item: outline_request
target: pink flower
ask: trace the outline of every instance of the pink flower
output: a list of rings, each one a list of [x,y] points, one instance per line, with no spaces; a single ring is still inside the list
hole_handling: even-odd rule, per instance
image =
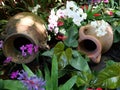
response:
[[[56,15],[60,18],[64,18],[65,16],[65,10],[58,9],[56,13]]]
[[[110,1],[108,0],[104,0],[104,3],[108,3]]]
[[[113,16],[113,12],[111,11],[106,11],[107,14],[111,16]]]

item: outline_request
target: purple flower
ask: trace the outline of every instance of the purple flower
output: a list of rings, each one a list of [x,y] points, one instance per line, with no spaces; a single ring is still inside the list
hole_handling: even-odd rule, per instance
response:
[[[36,46],[32,44],[25,44],[27,45],[22,45],[20,48],[20,49],[22,52],[22,56],[24,56],[24,57],[28,55],[32,55],[32,54],[37,52],[38,50],[38,46]]]
[[[14,72],[12,72],[10,77],[13,79],[17,78],[19,71],[18,70]]]
[[[28,54],[32,55],[33,53],[33,44],[28,44],[26,45]]]
[[[35,53],[38,52],[39,47],[38,46],[34,46],[34,51]]]
[[[19,75],[18,80],[22,80],[20,81],[26,86],[28,90],[45,90],[45,89],[44,86],[45,88],[45,84],[46,82],[42,79],[44,78],[39,78],[36,76],[32,76],[28,77],[28,75],[23,69],[20,74],[19,72]]]
[[[20,49],[22,52],[22,56],[26,56],[27,55],[26,51],[27,47],[23,45],[20,47]]]
[[[22,45],[20,48],[20,50],[24,51],[28,48],[26,46]]]
[[[11,62],[12,61],[12,57],[7,57],[5,61],[4,59],[4,63],[6,64]]]
[[[3,46],[3,40],[0,40],[0,50]]]

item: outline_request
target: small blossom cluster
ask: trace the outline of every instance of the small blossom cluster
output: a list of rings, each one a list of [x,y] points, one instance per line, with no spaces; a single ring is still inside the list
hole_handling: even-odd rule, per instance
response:
[[[8,56],[10,57],[8,57],[4,60],[4,64],[7,64],[11,62],[12,61],[12,57]]]
[[[37,12],[40,7],[41,7],[38,3],[35,7],[33,7],[32,11],[31,9],[32,13],[33,13],[37,15]]]
[[[3,40],[0,40],[0,49],[2,49],[3,45]]]
[[[105,3],[109,3],[109,0],[89,0],[92,1],[94,3],[100,3],[102,1]]]
[[[103,20],[99,21],[93,21],[89,24],[95,28],[96,35],[99,37],[103,36],[107,34],[107,30],[106,30],[108,26],[108,23]]]
[[[20,48],[20,49],[22,52],[22,56],[26,57],[28,55],[32,55],[33,53],[37,53],[38,51],[38,46],[36,46],[32,44],[25,44],[27,45],[22,45]]]
[[[74,24],[78,26],[79,27],[80,26],[82,21],[83,21],[87,18],[87,14],[83,12],[83,9],[77,6],[75,2],[73,1],[67,1],[66,5],[64,9],[63,8],[57,9],[59,10],[52,9],[50,13],[50,15],[48,19],[49,24],[48,25],[48,30],[55,33],[55,35],[59,32],[63,33],[64,35],[66,32],[64,28],[61,29],[60,27],[64,25],[65,23],[59,20],[63,19],[67,20],[67,19],[71,18],[73,23]]]
[[[31,76],[29,77],[27,73],[27,71],[26,73],[23,69],[22,71],[18,73],[18,78],[17,79],[21,81],[27,88],[29,90],[45,90],[45,84],[46,82],[42,79],[44,78],[39,78],[36,76]]]

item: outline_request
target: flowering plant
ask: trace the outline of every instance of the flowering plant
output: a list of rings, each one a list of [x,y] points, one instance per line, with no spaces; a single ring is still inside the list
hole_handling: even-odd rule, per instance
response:
[[[78,6],[77,5],[74,1],[67,1],[65,7],[59,8],[60,9],[54,8],[52,9],[49,16],[48,21],[49,22],[48,25],[48,30],[54,33],[54,35],[57,35],[59,32],[65,35],[66,35],[67,31],[68,28],[74,25],[77,27],[80,27],[83,21],[87,18],[87,14],[85,13],[84,13],[83,9]]]
[[[100,64],[93,66],[87,61],[90,61],[89,58],[84,55],[78,51],[76,49],[78,45],[78,31],[82,25],[83,26],[89,24],[95,28],[96,28],[95,32],[98,37],[99,37],[103,36],[107,34],[106,28],[108,24],[108,23],[113,27],[114,35],[114,41],[116,42],[120,41],[120,30],[119,32],[120,24],[119,20],[120,14],[120,10],[114,0],[91,0],[85,1],[88,3],[80,2],[77,0],[72,1],[62,0],[31,0],[33,1],[27,0],[10,0],[10,2],[6,0],[5,0],[6,2],[2,0],[2,4],[0,5],[4,5],[9,2],[12,7],[9,11],[7,7],[6,9],[2,16],[9,14],[11,15],[10,10],[11,12],[13,8],[17,8],[12,11],[18,11],[16,12],[24,11],[28,11],[42,17],[46,20],[48,33],[51,38],[50,42],[52,43],[53,48],[44,52],[38,50],[41,49],[41,48],[31,43],[21,44],[21,45],[18,49],[22,58],[25,58],[34,54],[37,54],[37,58],[32,62],[25,65],[26,64],[17,64],[13,62],[12,61],[12,57],[6,57],[6,60],[3,56],[2,49],[4,41],[5,40],[0,39],[0,57],[1,61],[0,66],[0,80],[0,89],[18,90],[75,90],[102,90],[102,88],[106,89],[115,89],[119,87],[120,85],[120,72],[120,63],[114,62],[109,61],[109,62],[105,61],[106,66],[102,66],[100,65],[104,63],[102,61]],[[51,42],[53,38],[54,38],[61,42]],[[98,67],[102,68],[101,72],[97,70]],[[94,71],[94,67],[95,68],[97,72]],[[1,8],[0,7],[0,12],[2,12]],[[50,11],[49,15],[48,16],[48,11]],[[97,21],[101,19],[101,22]],[[9,80],[3,80],[5,79],[11,79]],[[52,7],[52,10],[49,9]],[[22,9],[21,5],[23,5]],[[47,11],[46,9],[45,7],[47,7]],[[57,45],[53,45],[54,43]],[[41,12],[44,11],[46,12]]]

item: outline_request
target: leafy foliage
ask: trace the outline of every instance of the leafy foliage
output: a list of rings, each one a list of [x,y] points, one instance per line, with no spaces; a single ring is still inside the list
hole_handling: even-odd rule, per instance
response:
[[[78,46],[78,40],[77,42],[78,34],[78,28],[77,27],[73,25],[74,26],[72,26],[67,30],[68,32],[66,36],[68,37],[66,38],[68,39],[64,40],[65,45],[69,47],[72,47],[73,48]]]
[[[95,85],[98,86],[111,89],[114,89],[120,86],[120,63],[113,63],[113,64],[108,66],[99,73],[97,80]]]

